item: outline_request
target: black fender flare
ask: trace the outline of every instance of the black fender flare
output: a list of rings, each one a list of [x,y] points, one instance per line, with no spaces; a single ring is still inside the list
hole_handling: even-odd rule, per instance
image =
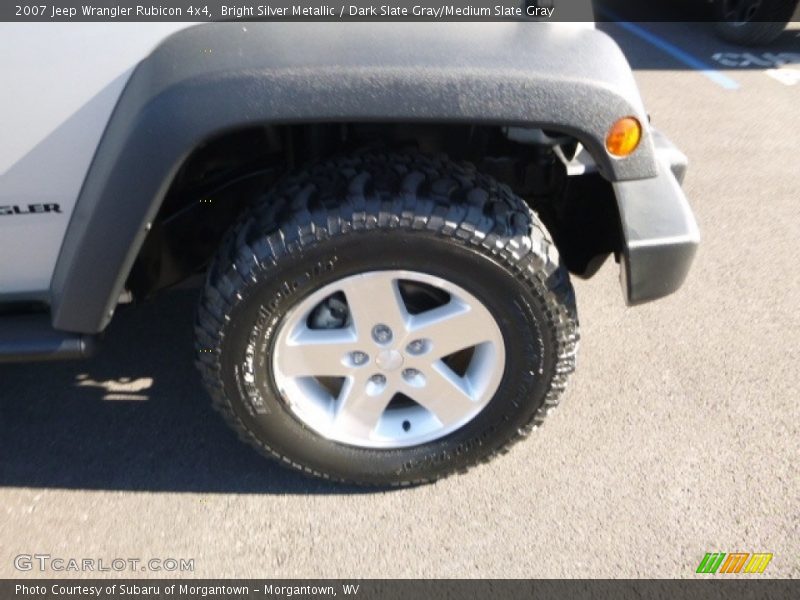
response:
[[[165,39],[133,72],[113,112],[87,174],[67,230],[51,284],[51,314],[55,329],[94,334],[106,327],[132,265],[175,174],[195,147],[219,133],[261,123],[368,121],[480,123],[553,129],[573,135],[587,147],[607,180],[620,181],[655,177],[657,167],[646,114],[628,64],[618,46],[603,32],[561,24],[522,22],[488,23],[260,23],[240,22],[205,24],[182,30]],[[645,130],[639,149],[629,157],[616,160],[604,151],[605,134],[616,119],[630,115],[639,118]]]

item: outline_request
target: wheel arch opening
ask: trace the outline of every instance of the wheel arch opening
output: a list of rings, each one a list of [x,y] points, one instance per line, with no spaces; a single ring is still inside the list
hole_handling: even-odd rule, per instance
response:
[[[248,203],[284,175],[307,164],[333,156],[376,149],[448,155],[452,160],[467,161],[507,186],[526,201],[547,226],[569,271],[579,276],[591,276],[609,255],[620,250],[619,217],[610,183],[596,171],[578,176],[569,176],[563,158],[572,156],[581,145],[570,131],[546,130],[543,137],[524,140],[509,134],[508,126],[471,123],[343,122],[322,122],[318,123],[260,124],[217,133],[192,149],[169,184],[167,192],[127,278],[125,288],[137,299],[146,299],[158,291],[203,274],[226,232],[233,226]]]

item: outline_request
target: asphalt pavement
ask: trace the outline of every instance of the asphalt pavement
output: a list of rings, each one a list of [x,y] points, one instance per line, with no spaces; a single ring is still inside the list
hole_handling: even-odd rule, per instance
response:
[[[706,552],[769,552],[775,555],[762,577],[800,577],[800,253],[800,29],[796,24],[770,49],[746,50],[717,41],[708,24],[602,24],[628,54],[653,122],[691,158],[685,186],[704,238],[688,282],[678,293],[657,303],[626,309],[612,260],[590,281],[575,281],[582,329],[578,368],[561,406],[533,436],[493,463],[434,485],[388,492],[347,488],[309,479],[268,462],[238,441],[210,408],[192,363],[192,290],[164,295],[154,303],[119,310],[98,356],[86,362],[0,366],[0,577],[42,575],[14,569],[15,555],[42,553],[65,558],[193,558],[196,577],[691,577]],[[145,571],[127,575],[162,576],[168,573]]]

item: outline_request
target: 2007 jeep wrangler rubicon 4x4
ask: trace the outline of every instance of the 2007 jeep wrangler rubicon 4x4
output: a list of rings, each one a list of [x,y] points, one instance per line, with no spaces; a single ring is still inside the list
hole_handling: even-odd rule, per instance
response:
[[[10,361],[81,357],[89,353],[120,302],[144,298],[196,274],[206,274],[196,313],[196,363],[215,406],[240,435],[265,454],[309,474],[362,484],[397,485],[431,481],[493,457],[537,427],[559,399],[575,364],[579,325],[570,275],[589,278],[611,254],[620,262],[623,299],[632,305],[664,297],[682,285],[699,241],[697,226],[681,187],[687,159],[651,127],[629,66],[615,42],[589,25],[534,23],[233,23],[202,24],[0,24],[0,107],[0,360]]]

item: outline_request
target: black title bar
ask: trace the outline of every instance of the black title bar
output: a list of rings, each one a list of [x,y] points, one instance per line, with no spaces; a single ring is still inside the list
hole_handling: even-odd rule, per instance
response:
[[[798,580],[769,580],[711,576],[704,580],[376,580],[193,580],[182,579],[151,580],[75,579],[53,580],[0,580],[0,597],[4,600],[77,600],[96,599],[109,600],[126,599],[149,600],[159,599],[194,600],[200,598],[208,600],[247,600],[289,598],[304,600],[324,598],[367,600],[429,600],[433,599],[472,600],[494,599],[513,600],[622,600],[646,598],[650,600],[666,599],[671,600],[781,600],[799,597]]]
[[[681,22],[714,21],[718,16],[711,3],[704,0],[556,0],[286,0],[154,0],[150,1],[112,0],[11,0],[0,3],[0,22],[162,22],[167,21],[204,22],[232,20],[285,21],[468,21],[531,20],[551,22],[626,21],[668,21]]]

